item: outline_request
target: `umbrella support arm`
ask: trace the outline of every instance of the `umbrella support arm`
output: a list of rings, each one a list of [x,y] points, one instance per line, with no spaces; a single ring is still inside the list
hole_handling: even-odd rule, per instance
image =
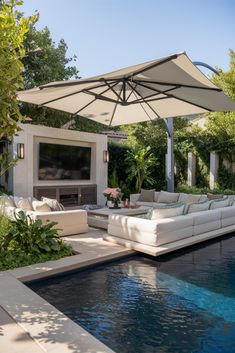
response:
[[[166,173],[167,187],[167,191],[170,192],[174,192],[174,136],[173,117],[164,119],[165,124],[167,132],[167,145],[166,164]]]

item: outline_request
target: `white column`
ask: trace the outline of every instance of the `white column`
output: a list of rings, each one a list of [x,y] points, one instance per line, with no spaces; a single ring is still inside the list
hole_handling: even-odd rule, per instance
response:
[[[188,186],[194,186],[196,182],[196,157],[193,152],[189,152],[188,155],[188,161],[187,178],[187,182]]]
[[[209,185],[212,190],[216,187],[216,183],[218,178],[218,174],[219,160],[219,155],[215,152],[210,152],[210,176]]]
[[[170,192],[174,192],[174,145],[173,126],[173,118],[168,118],[166,119],[165,119],[167,130],[167,145],[166,164],[166,172],[167,186],[167,190]]]

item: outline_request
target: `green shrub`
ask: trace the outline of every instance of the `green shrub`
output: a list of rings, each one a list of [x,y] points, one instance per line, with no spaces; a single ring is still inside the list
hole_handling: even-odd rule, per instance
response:
[[[176,189],[176,192],[180,192],[196,194],[205,194],[209,193],[218,194],[231,195],[235,194],[235,191],[231,189],[223,189],[219,188],[212,190],[208,188],[204,187],[205,188],[199,188],[195,186],[191,186],[185,185],[181,184],[183,185],[178,185]]]
[[[33,264],[38,263],[42,263],[47,261],[56,260],[66,256],[71,256],[72,254],[72,249],[64,243],[62,243],[60,251],[52,253],[31,254],[27,254],[21,250],[20,249],[16,250],[17,249],[11,250],[2,250],[1,248],[0,257],[0,271],[16,268]]]
[[[4,214],[0,213],[0,244],[3,237],[4,237],[6,233],[10,230],[11,226],[11,222],[10,221]]]
[[[54,222],[49,222],[44,225],[40,219],[34,221],[27,215],[21,210],[19,213],[15,215],[16,220],[11,221],[11,226],[9,230],[2,239],[2,243],[1,245],[4,250],[15,248],[23,251],[28,254],[56,252],[60,250],[60,246],[62,242],[58,235],[58,231],[53,227],[58,223]]]
[[[9,220],[3,215],[0,216],[0,246],[1,250],[0,255],[0,270],[4,270],[17,267],[58,259],[62,257],[72,255],[72,247],[64,243],[62,239],[58,235],[58,230],[53,227],[58,223],[54,222],[48,222],[47,224],[43,224],[41,220],[34,221],[22,211],[15,215],[16,220]]]

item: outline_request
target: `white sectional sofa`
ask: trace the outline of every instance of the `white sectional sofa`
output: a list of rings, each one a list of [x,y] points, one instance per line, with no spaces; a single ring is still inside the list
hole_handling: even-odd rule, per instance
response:
[[[234,205],[200,212],[196,212],[184,215],[174,217],[159,219],[148,219],[118,215],[113,214],[109,216],[108,235],[104,239],[118,244],[126,246],[132,249],[144,252],[155,256],[209,239],[235,231],[235,203]]]
[[[26,199],[20,198],[15,198],[19,203],[28,207],[22,208],[13,203],[15,202],[14,197],[9,197],[6,195],[0,197],[0,210],[8,217],[15,220],[15,214],[17,214],[21,211],[30,216],[33,220],[40,219],[42,220],[43,224],[47,223],[49,221],[57,222],[56,228],[60,229],[58,232],[59,236],[64,236],[76,234],[85,233],[88,231],[87,212],[84,210],[79,209],[75,210],[62,210],[52,211],[49,207],[44,209],[44,211],[39,211],[31,209],[32,207],[32,201],[30,198]],[[44,208],[38,208],[42,210]],[[36,199],[36,204],[38,201]]]
[[[203,201],[207,200],[207,195],[203,194],[196,194],[176,193],[172,193],[164,191],[160,191],[156,192],[155,190],[152,194],[153,195],[152,200],[148,199],[152,196],[147,194],[150,191],[154,191],[152,190],[145,190],[146,194],[145,193],[143,193],[142,198],[140,193],[132,194],[130,196],[130,202],[139,205],[152,207],[161,206],[166,204],[178,202],[181,203],[204,202]],[[145,199],[146,196],[146,201]]]

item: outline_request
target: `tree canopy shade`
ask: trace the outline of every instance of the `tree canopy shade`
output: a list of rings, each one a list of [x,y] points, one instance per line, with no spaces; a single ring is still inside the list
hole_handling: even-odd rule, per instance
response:
[[[86,79],[63,82],[53,82],[28,91],[19,92],[19,100],[68,112],[74,115],[79,115],[100,123],[113,126],[157,119],[216,111],[235,111],[235,102],[225,95],[222,90],[213,84],[191,61],[185,53],[181,53],[149,62],[125,68],[106,74]]]

